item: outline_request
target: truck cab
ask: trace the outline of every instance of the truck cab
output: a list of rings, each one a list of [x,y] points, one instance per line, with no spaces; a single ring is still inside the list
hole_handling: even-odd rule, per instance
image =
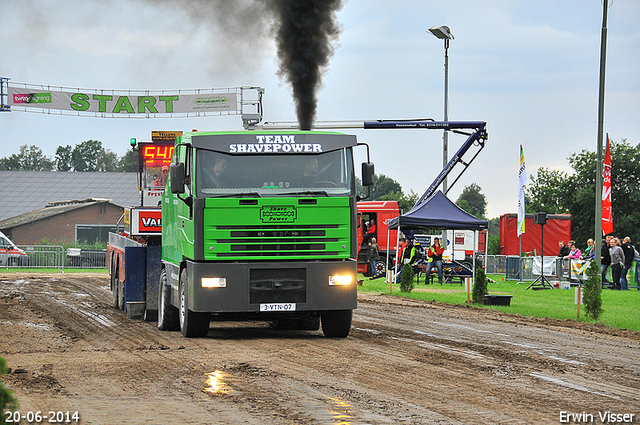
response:
[[[277,325],[301,329],[318,329],[321,323],[325,337],[346,337],[350,330],[352,310],[357,306],[356,271],[357,239],[355,177],[352,149],[358,144],[355,136],[329,132],[287,131],[254,131],[250,132],[188,132],[177,140],[169,174],[169,183],[162,199],[162,267],[158,303],[158,322],[160,330],[180,328],[184,336],[206,336],[210,320],[268,320]],[[372,180],[373,167],[369,176],[362,181]]]

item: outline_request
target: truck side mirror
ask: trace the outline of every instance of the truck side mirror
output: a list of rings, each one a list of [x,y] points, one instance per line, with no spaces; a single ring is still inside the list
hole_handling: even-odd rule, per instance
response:
[[[371,162],[363,162],[362,165],[362,185],[365,186],[372,186],[374,183],[374,164]]]
[[[185,163],[171,163],[169,168],[170,188],[171,192],[175,194],[184,193],[185,191],[184,187],[185,185]]]

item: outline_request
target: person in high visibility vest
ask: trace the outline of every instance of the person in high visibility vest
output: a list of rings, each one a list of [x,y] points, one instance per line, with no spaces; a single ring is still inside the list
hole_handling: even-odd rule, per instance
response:
[[[408,239],[407,244],[403,250],[401,259],[402,261],[401,267],[399,271],[396,276],[395,283],[399,283],[402,273],[403,268],[406,266],[412,267],[416,259],[416,249],[412,241],[414,240]]]
[[[428,248],[427,253],[428,259],[426,271],[426,277],[425,282],[428,284],[430,281],[430,273],[434,265],[437,269],[439,283],[442,284],[443,280],[443,272],[442,257],[444,249],[440,244],[440,239],[436,237],[433,244]]]

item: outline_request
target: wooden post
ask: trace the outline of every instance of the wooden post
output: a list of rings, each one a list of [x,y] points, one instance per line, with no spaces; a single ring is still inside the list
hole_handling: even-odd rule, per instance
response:
[[[390,294],[392,294],[393,275],[393,270],[391,270],[390,273],[390,281],[389,279],[390,287]]]
[[[581,301],[582,300],[581,293],[581,285],[580,285],[576,287],[576,293],[577,313],[577,319],[578,321],[580,317]]]

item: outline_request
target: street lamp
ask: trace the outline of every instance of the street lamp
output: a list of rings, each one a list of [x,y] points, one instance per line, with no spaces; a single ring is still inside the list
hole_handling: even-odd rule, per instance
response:
[[[449,41],[454,38],[448,26],[433,26],[428,31],[438,38],[444,40],[445,62],[444,64],[445,70],[444,106],[444,121],[448,121],[448,110],[449,106],[448,97],[448,55]],[[443,137],[443,169],[448,164],[448,134],[447,130],[444,130]],[[443,183],[443,192],[446,196],[447,190],[447,180],[445,176]]]

